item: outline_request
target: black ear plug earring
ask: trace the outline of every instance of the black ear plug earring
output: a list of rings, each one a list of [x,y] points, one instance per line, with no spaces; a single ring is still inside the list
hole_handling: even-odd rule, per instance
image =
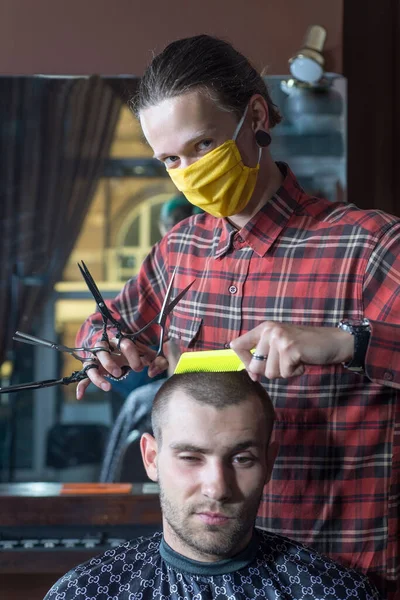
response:
[[[268,147],[271,143],[271,137],[269,133],[267,131],[263,130],[258,130],[255,134],[256,143],[257,143],[259,147]]]

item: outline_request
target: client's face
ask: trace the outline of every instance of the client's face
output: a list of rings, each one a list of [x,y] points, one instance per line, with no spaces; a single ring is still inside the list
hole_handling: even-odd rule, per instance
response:
[[[266,426],[260,400],[250,398],[238,405],[219,409],[198,403],[182,392],[178,392],[169,402],[162,428],[162,446],[158,448],[157,469],[163,517],[165,540],[178,552],[199,561],[215,561],[236,554],[247,545],[250,540],[264,484],[269,477],[274,457],[268,457],[266,438]]]

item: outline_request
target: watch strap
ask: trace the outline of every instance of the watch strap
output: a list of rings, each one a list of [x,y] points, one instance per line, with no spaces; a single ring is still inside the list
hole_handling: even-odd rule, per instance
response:
[[[361,373],[365,371],[365,360],[371,334],[371,328],[368,320],[364,319],[360,325],[360,323],[354,324],[348,321],[343,321],[339,324],[339,328],[352,334],[354,338],[354,353],[353,357],[350,361],[343,363],[344,367],[350,370]]]

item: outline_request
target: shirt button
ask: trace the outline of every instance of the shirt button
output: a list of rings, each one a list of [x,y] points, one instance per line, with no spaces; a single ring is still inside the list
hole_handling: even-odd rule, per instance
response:
[[[231,294],[235,294],[237,291],[237,287],[234,285],[233,285],[229,287],[229,291]]]
[[[393,379],[393,372],[389,371],[386,371],[384,374],[384,379],[388,381],[392,381]]]
[[[243,239],[239,234],[236,239],[238,243],[242,243],[243,241]]]

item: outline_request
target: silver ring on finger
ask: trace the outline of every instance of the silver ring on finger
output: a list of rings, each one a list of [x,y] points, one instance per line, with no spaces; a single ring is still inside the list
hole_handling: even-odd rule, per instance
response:
[[[265,355],[253,354],[252,358],[255,360],[260,361],[267,361],[268,357],[269,356]]]

